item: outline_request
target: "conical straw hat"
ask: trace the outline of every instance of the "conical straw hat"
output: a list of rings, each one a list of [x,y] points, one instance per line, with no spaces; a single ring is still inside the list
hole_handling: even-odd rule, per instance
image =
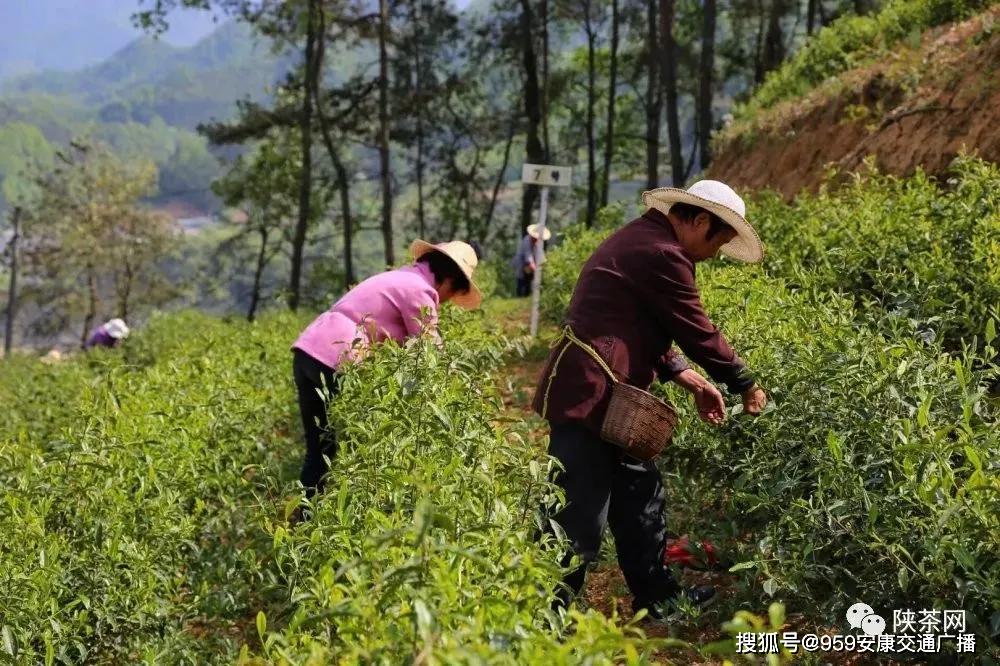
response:
[[[474,249],[467,243],[460,241],[451,241],[435,245],[423,240],[417,239],[411,244],[410,251],[414,261],[431,251],[438,251],[449,257],[459,268],[469,280],[470,288],[468,292],[454,295],[452,300],[456,305],[470,310],[478,308],[482,300],[482,294],[479,288],[472,279],[474,271],[478,264],[478,260]]]

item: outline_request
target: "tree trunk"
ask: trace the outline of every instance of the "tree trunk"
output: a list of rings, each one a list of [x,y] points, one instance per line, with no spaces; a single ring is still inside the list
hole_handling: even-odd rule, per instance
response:
[[[711,133],[714,125],[712,115],[714,62],[715,58],[716,0],[703,0],[703,23],[698,106],[698,137],[700,150],[702,170],[706,169],[711,161]]]
[[[350,183],[347,171],[343,163],[335,153],[333,159],[334,167],[337,173],[338,187],[340,195],[343,225],[344,265],[344,286],[345,292],[356,280],[353,264],[353,222],[350,204]]]
[[[124,281],[119,291],[119,300],[117,316],[127,321],[129,314],[129,305],[134,278],[134,269],[130,260],[126,257],[123,262],[124,266]]]
[[[672,185],[677,188],[684,184],[684,168],[679,126],[676,60],[676,48],[673,33],[675,14],[675,0],[659,0],[660,14],[661,58],[661,71],[665,96],[668,137],[671,159]]]
[[[693,172],[696,156],[699,152],[699,143],[696,137],[700,136],[700,131],[697,116],[695,119],[695,132],[696,140],[692,142],[688,159],[683,176],[683,182],[686,182]]]
[[[549,40],[548,25],[549,21],[548,6],[548,0],[541,0],[542,57],[542,110],[544,153],[546,163],[551,163],[551,146],[549,132]]]
[[[533,40],[533,15],[529,0],[521,0],[521,16],[520,20],[523,62],[525,69],[525,91],[524,95],[525,115],[527,120],[526,155],[527,161],[531,163],[545,163],[545,150],[539,137],[539,131],[542,121],[541,102],[536,59]],[[531,218],[532,211],[539,194],[538,187],[533,185],[523,186],[521,213],[521,234],[525,233]]]
[[[317,116],[324,145],[336,173],[337,183],[340,198],[343,229],[344,259],[344,285],[345,291],[355,280],[352,251],[353,223],[350,202],[350,182],[349,175],[345,166],[334,143],[328,121],[319,96],[318,88],[312,92],[315,96]]]
[[[494,185],[487,213],[479,240],[481,244],[485,243],[485,238],[487,231],[491,225],[500,189],[504,180],[504,176],[508,166],[510,154],[517,124],[516,118],[512,118],[505,146],[503,161]]]
[[[760,85],[763,81],[765,73],[764,56],[764,38],[769,12],[767,12],[763,0],[757,0],[757,15],[758,19],[757,32],[754,47],[754,86]]]
[[[382,220],[381,224],[384,246],[384,255],[386,266],[393,266],[395,261],[392,221],[392,202],[389,133],[388,90],[388,66],[387,43],[390,18],[388,0],[380,0],[379,44],[379,150],[381,169],[382,201]]]
[[[262,220],[258,226],[258,233],[260,236],[260,248],[257,259],[252,290],[250,306],[248,310],[247,319],[250,323],[254,321],[260,298],[262,277],[266,261],[266,253],[268,238],[268,229],[265,222]]]
[[[617,79],[617,54],[619,43],[619,9],[618,0],[612,0],[612,16],[609,73],[608,105],[602,177],[601,206],[607,206],[609,200],[610,180],[611,169],[614,153],[614,131]]]
[[[591,0],[585,0],[585,29],[587,37],[588,68],[586,128],[587,140],[588,177],[586,220],[586,227],[592,227],[596,218],[597,198],[595,121],[596,87],[596,35],[592,24],[591,9]]]
[[[807,11],[807,36],[811,36],[814,32],[818,0],[808,0]]]
[[[319,83],[322,79],[321,70],[324,60],[325,44],[325,16],[321,9],[320,16],[320,32],[318,40],[318,61],[321,71],[317,75],[312,91],[313,95],[322,138],[330,159],[335,169],[340,197],[343,228],[344,262],[344,290],[346,291],[355,280],[353,265],[352,241],[353,237],[353,223],[350,205],[350,183],[349,176],[333,140],[330,128],[322,102]]]
[[[16,312],[18,269],[18,247],[20,236],[20,218],[22,209],[14,206],[11,216],[13,232],[9,245],[11,254],[10,267],[10,277],[8,289],[8,302],[6,316],[4,346],[4,355],[9,356],[12,350],[14,330],[14,324]]]
[[[414,55],[415,75],[414,88],[416,103],[416,116],[417,150],[415,170],[416,170],[418,228],[420,238],[426,238],[424,198],[424,165],[423,161],[424,139],[424,128],[423,121],[425,101],[423,97],[422,86],[423,75],[421,57],[421,17],[419,11],[420,0],[416,0],[414,4],[415,9],[414,34]]]
[[[97,288],[93,265],[89,264],[86,266],[88,297],[88,310],[84,318],[83,327],[81,337],[81,347],[85,346],[88,339],[88,335],[93,327],[97,314]]]
[[[645,106],[646,114],[646,189],[650,190],[658,187],[658,168],[660,140],[660,120],[662,109],[662,100],[659,70],[659,47],[657,35],[657,25],[658,17],[656,0],[647,0],[646,4],[647,14],[647,80]]]
[[[768,20],[768,27],[764,42],[764,48],[761,81],[766,74],[780,66],[784,59],[785,53],[783,32],[781,22],[786,10],[785,0],[773,0]]]
[[[309,0],[308,7],[303,98],[300,119],[301,156],[302,162],[300,177],[299,202],[298,217],[292,240],[292,258],[289,303],[291,309],[296,311],[300,301],[302,268],[304,249],[310,216],[310,209],[312,185],[312,168],[311,159],[313,98],[309,91],[315,84],[317,66],[315,52],[317,32],[316,19],[318,0]]]
[[[469,239],[473,238],[472,227],[471,228],[473,217],[471,206],[471,184],[472,175],[470,172],[469,179],[463,184],[464,209],[465,227],[465,238]]]

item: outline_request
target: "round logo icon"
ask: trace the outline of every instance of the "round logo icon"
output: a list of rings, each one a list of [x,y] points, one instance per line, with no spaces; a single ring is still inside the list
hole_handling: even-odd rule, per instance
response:
[[[875,614],[872,607],[862,602],[859,602],[852,605],[848,610],[846,614],[846,618],[851,628],[856,629],[861,628],[864,618]]]

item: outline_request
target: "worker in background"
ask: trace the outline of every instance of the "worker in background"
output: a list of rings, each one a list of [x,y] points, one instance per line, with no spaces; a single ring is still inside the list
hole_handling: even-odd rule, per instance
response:
[[[402,343],[408,338],[426,333],[436,337],[439,307],[448,300],[465,309],[479,308],[483,295],[472,279],[478,261],[474,249],[465,242],[455,241],[434,245],[422,240],[415,240],[410,249],[414,263],[375,275],[361,282],[345,294],[327,311],[318,316],[300,335],[293,346],[293,373],[304,430],[306,451],[300,479],[308,498],[322,489],[328,468],[327,460],[335,456],[337,448],[336,433],[328,426],[327,401],[337,394],[337,369],[343,362],[360,360],[371,346],[389,339]],[[294,520],[303,518],[299,510]]]
[[[130,335],[130,329],[121,318],[114,318],[94,329],[83,346],[86,351],[97,347],[112,348],[117,346]]]
[[[540,242],[548,241],[551,237],[551,232],[548,228],[544,228],[544,234],[540,235],[537,224],[532,224],[527,227],[526,233],[522,239],[511,263],[515,274],[515,295],[519,297],[525,297],[531,294],[533,278],[536,269],[535,258],[536,245]]]

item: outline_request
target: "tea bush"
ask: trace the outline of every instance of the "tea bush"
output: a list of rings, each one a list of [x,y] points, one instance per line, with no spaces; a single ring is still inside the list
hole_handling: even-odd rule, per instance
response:
[[[974,159],[958,161],[954,180],[943,190],[920,175],[908,180],[872,175],[839,193],[800,198],[792,207],[766,196],[754,202],[750,213],[769,249],[764,267],[709,266],[698,271],[706,306],[771,394],[773,406],[757,420],[735,415],[721,430],[700,423],[686,396],[668,388],[686,423],[662,464],[673,496],[675,530],[718,536],[741,552],[753,574],[745,583],[742,600],[759,609],[773,594],[787,600],[792,609],[837,621],[853,600],[862,599],[877,608],[965,608],[980,640],[997,644],[1000,628],[1000,545],[998,404],[986,397],[983,368],[997,351],[996,322],[988,316],[997,303],[997,168]],[[581,230],[550,256],[545,307],[550,319],[561,320],[582,264],[608,232]]]
[[[791,208],[775,196],[762,196],[751,202],[750,213],[768,248],[766,271],[804,287],[852,294],[862,315],[869,306],[878,308],[891,318],[911,319],[925,338],[944,338],[951,349],[961,348],[961,340],[982,334],[991,316],[996,316],[1000,300],[1000,168],[995,164],[969,157],[956,159],[948,182],[943,187],[921,173],[906,179],[871,172],[856,176],[847,187],[799,197]]]
[[[47,441],[53,438],[75,409],[79,396],[80,387],[92,377],[81,364],[54,363],[46,365],[33,356],[16,354],[0,361],[0,406],[0,439],[13,439],[23,434],[37,440]]]
[[[712,515],[724,515],[733,537],[748,535],[744,559],[754,562],[759,574],[752,592],[777,593],[825,617],[838,619],[855,598],[881,608],[965,608],[978,621],[972,629],[985,638],[996,635],[1000,620],[1000,514],[997,510],[1000,475],[994,462],[1000,454],[997,405],[987,399],[973,367],[984,359],[973,353],[945,354],[939,343],[927,344],[904,324],[894,330],[858,325],[849,301],[833,297],[811,300],[764,276],[748,277],[735,267],[707,274],[705,296],[714,314],[772,395],[773,409],[755,421],[736,415],[722,430],[706,427],[687,409],[687,425],[666,464],[681,476],[696,479],[703,495],[720,500]],[[687,407],[687,398],[676,394],[676,401]]]
[[[955,160],[950,178],[943,186],[921,173],[906,179],[869,171],[855,176],[846,187],[801,195],[789,206],[776,194],[760,193],[748,200],[748,214],[766,244],[766,257],[762,267],[744,268],[754,274],[760,270],[785,280],[793,289],[822,293],[841,293],[853,297],[852,309],[866,325],[892,324],[905,319],[924,340],[943,339],[950,350],[959,350],[963,342],[982,335],[989,321],[1000,313],[1000,167],[971,156]],[[577,228],[567,231],[563,246],[548,256],[542,305],[547,318],[558,323],[567,309],[581,266],[610,230]]]
[[[228,325],[208,317],[190,314],[154,320],[120,355],[98,352],[50,366],[38,363],[0,367],[4,391],[16,390],[10,403],[17,422],[8,416],[0,443],[0,532],[11,537],[0,543],[0,650],[20,663],[134,662],[146,641],[179,630],[206,614],[225,619],[249,613],[256,573],[240,549],[254,540],[253,488],[243,476],[247,466],[273,464],[270,442],[291,417],[291,399],[287,389],[289,329],[299,326],[292,317],[272,317],[267,325]]]
[[[321,663],[337,660],[391,663],[409,660],[574,663],[640,663],[665,642],[645,639],[640,630],[594,613],[572,613],[572,631],[563,639],[548,606],[559,578],[559,543],[534,540],[538,502],[554,500],[543,453],[521,424],[503,416],[492,376],[509,346],[480,313],[445,312],[442,324],[447,342],[440,351],[426,340],[387,346],[344,375],[342,396],[331,407],[343,441],[328,492],[315,503],[313,521],[290,531],[285,519],[300,497],[295,481],[301,456],[287,345],[306,321],[290,315],[270,315],[252,325],[187,314],[156,318],[120,351],[88,354],[52,366],[25,359],[3,367],[2,387],[15,405],[0,437],[0,530],[19,537],[0,544],[0,653],[17,663],[230,662],[237,659]],[[15,392],[17,382],[35,382],[32,391]]]
[[[443,323],[444,348],[439,350],[427,340],[412,340],[403,347],[390,344],[343,373],[341,391],[330,410],[341,441],[327,491],[315,506],[312,521],[290,532],[280,521],[269,524],[275,550],[269,583],[289,602],[277,611],[279,628],[267,631],[274,617],[260,616],[264,658],[281,663],[401,663],[412,659],[440,662],[616,663],[637,660],[657,646],[632,627],[620,627],[596,613],[575,616],[575,632],[561,643],[548,607],[560,576],[558,544],[534,543],[538,504],[552,500],[544,452],[526,437],[523,423],[501,418],[502,403],[488,376],[499,367],[506,344],[474,323],[478,315],[450,312]],[[242,659],[253,661],[248,647]]]

